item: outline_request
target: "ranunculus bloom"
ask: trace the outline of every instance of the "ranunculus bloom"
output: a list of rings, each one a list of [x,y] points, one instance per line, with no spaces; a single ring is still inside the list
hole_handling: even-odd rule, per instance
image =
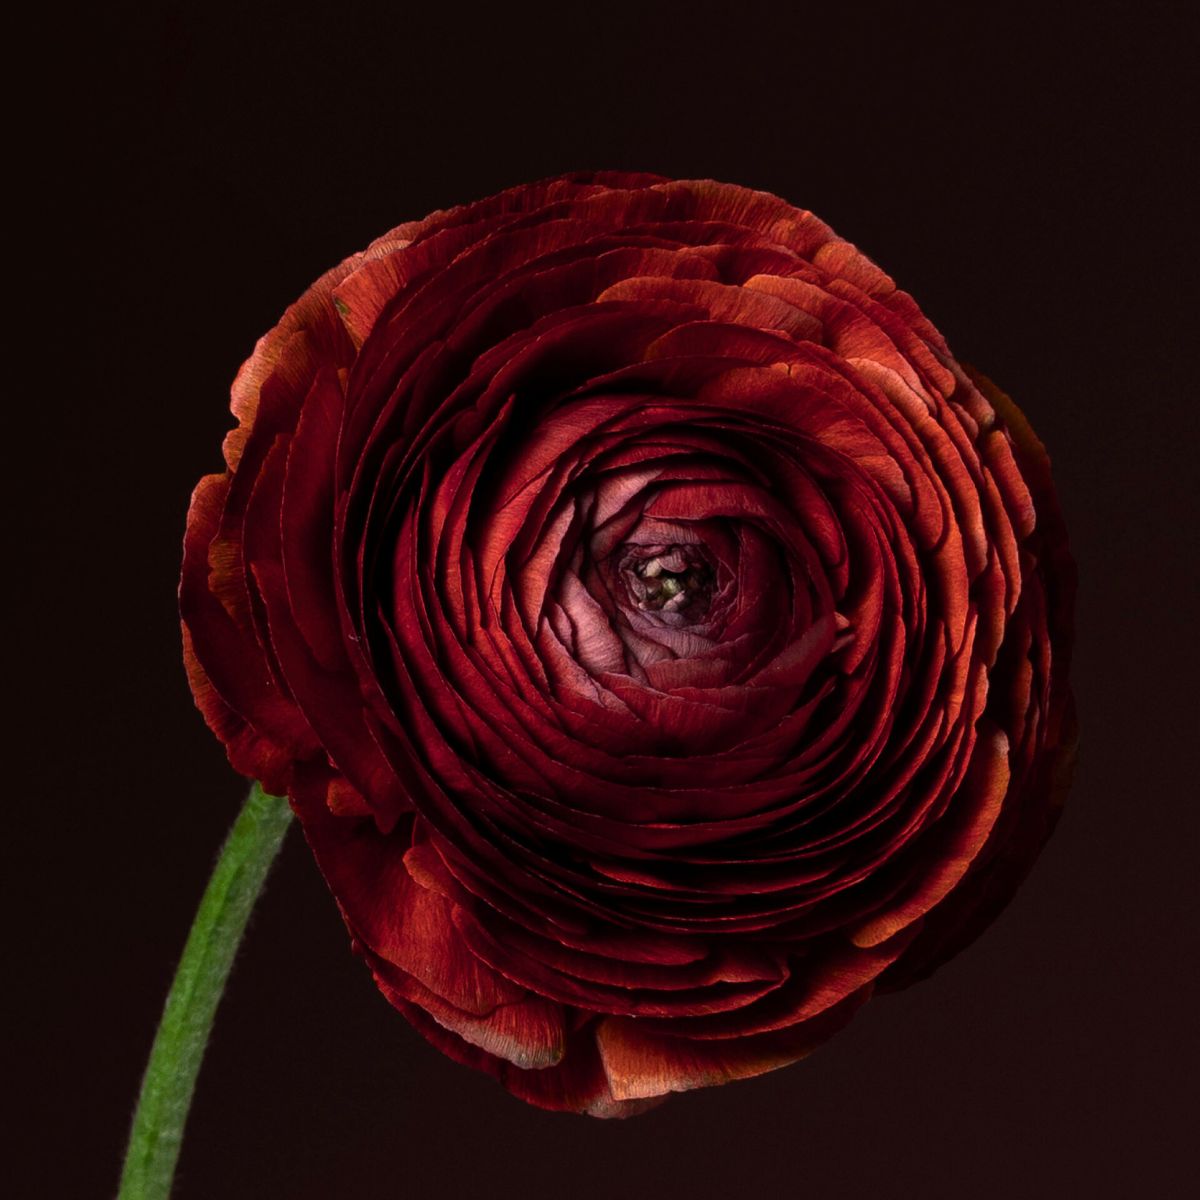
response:
[[[1054,825],[1074,741],[1066,680],[1073,573],[1042,447],[1010,399],[959,365],[911,297],[817,218],[769,195],[715,182],[599,173],[544,181],[399,227],[319,279],[256,348],[234,383],[225,472],[202,479],[189,510],[181,594],[187,665],[198,704],[238,770],[289,796],[354,940],[384,994],[428,1040],[535,1105],[613,1116],[641,1110],[666,1093],[754,1075],[797,1060],[841,1027],[874,991],[906,985],[962,947],[1001,908]]]

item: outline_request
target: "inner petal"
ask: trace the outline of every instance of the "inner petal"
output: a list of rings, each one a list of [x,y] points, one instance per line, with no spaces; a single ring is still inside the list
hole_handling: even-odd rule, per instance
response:
[[[626,544],[620,556],[619,569],[626,600],[641,611],[679,614],[691,624],[703,620],[711,606],[716,584],[716,570],[703,546],[695,543],[672,544]]]

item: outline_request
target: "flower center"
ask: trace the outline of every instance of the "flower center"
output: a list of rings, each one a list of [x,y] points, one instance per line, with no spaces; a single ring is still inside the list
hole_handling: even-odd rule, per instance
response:
[[[715,572],[702,549],[694,544],[673,544],[669,545],[628,545],[621,560],[621,572],[630,601],[640,610],[650,612],[679,613],[697,621],[706,614],[711,603],[714,588]]]

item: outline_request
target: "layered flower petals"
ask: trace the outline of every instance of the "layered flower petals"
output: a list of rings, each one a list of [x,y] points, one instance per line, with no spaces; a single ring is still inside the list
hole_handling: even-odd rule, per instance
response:
[[[606,173],[551,179],[401,226],[321,278],[262,341],[235,382],[225,472],[202,480],[189,513],[180,596],[188,674],[199,706],[238,769],[289,795],[358,950],[383,993],[432,1043],[538,1106],[613,1116],[639,1112],[671,1092],[748,1077],[797,1060],[839,1029],[873,993],[919,978],[968,942],[1007,900],[1051,829],[1069,778],[1075,735],[1068,686],[1074,575],[1043,449],[1010,398],[953,359],[942,337],[892,280],[815,217],[766,194],[719,183]]]

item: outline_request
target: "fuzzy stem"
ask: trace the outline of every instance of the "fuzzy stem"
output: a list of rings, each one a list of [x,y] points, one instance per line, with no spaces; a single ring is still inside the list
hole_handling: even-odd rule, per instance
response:
[[[198,909],[173,981],[142,1083],[117,1200],[168,1200],[190,1103],[216,1011],[249,916],[293,816],[286,798],[269,795],[255,782],[225,842]]]

